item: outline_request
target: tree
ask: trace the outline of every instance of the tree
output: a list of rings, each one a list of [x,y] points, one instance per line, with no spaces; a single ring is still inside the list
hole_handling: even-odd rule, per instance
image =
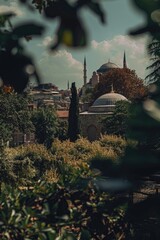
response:
[[[126,136],[128,129],[128,121],[130,114],[129,109],[130,103],[126,101],[118,101],[116,104],[115,109],[112,115],[108,116],[104,119],[102,121],[103,127],[103,131],[105,134],[120,135],[124,137]]]
[[[35,129],[35,136],[38,143],[43,144],[48,147],[50,147],[56,134],[57,130],[58,122],[55,110],[54,108],[49,106],[47,108],[46,106],[38,109],[33,112],[32,119]]]
[[[0,123],[0,140],[6,142],[12,138],[12,136],[13,132],[18,131],[25,133],[32,132],[34,131],[34,127],[31,121],[31,113],[28,109],[29,98],[28,97],[21,94],[11,93],[7,93],[1,92],[0,95],[0,110],[1,114]]]
[[[146,80],[149,80],[149,83],[153,83],[154,82],[159,81],[160,71],[160,40],[153,39],[151,43],[148,46],[148,51],[151,57],[150,59],[152,62],[152,64],[146,68],[149,70],[151,70],[151,71],[146,78]]]
[[[58,122],[58,130],[56,134],[56,136],[59,140],[63,141],[67,139],[68,124],[67,120],[62,120],[64,121],[60,120]]]
[[[77,91],[75,84],[75,83],[76,82],[72,83],[71,90],[71,101],[69,110],[68,127],[68,137],[70,140],[71,141],[76,141],[80,132],[79,129],[79,102],[78,98]]]
[[[147,88],[144,86],[143,81],[143,80],[139,78],[136,74],[134,70],[131,70],[127,68],[119,69],[121,68],[116,68],[108,71],[106,74],[100,75],[100,79],[98,84],[96,85],[94,90],[93,93],[93,100],[94,100],[103,94],[107,93],[111,91],[111,86],[113,86],[114,91],[118,93],[123,95],[130,100],[137,99],[135,98],[140,98],[144,97],[147,93]]]

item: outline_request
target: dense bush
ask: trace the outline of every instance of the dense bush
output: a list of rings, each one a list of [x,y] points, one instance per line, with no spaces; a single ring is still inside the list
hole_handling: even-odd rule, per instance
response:
[[[126,212],[128,208],[128,198],[123,195],[114,195],[113,184],[115,188],[115,182],[102,177],[99,172],[92,170],[91,166],[100,170],[102,174],[109,176],[112,172],[117,173],[121,165],[121,156],[123,156],[126,146],[136,146],[136,142],[127,142],[122,138],[115,136],[102,136],[100,140],[91,143],[87,139],[81,138],[74,143],[69,141],[61,141],[57,139],[52,143],[51,149],[47,149],[44,145],[37,144],[21,146],[14,148],[6,148],[1,156],[1,182],[4,182],[0,199],[0,206],[1,210],[0,215],[0,238],[5,240],[34,239],[64,239],[94,240],[101,239],[132,239]],[[15,188],[7,188],[7,183],[17,185],[19,190]],[[99,184],[105,184],[105,190]]]
[[[5,161],[6,167],[6,174],[4,177],[3,182],[5,183],[9,177],[11,185],[31,185],[33,181],[37,181],[38,179],[42,178],[46,171],[52,167],[52,155],[43,145],[35,144],[31,144],[33,145],[20,146],[16,148],[6,148],[4,151],[4,155],[3,155],[1,163]]]
[[[95,191],[92,187],[86,186],[85,188],[73,189],[60,187],[59,185],[53,184],[47,184],[42,182],[35,185],[31,190],[20,190],[8,188],[0,195],[0,238],[4,240],[17,240],[21,239],[26,240],[30,239],[41,240],[51,240],[55,239],[60,240],[87,240],[106,239],[111,240],[116,239],[125,238],[127,231],[127,225],[125,221],[125,212],[124,206],[119,206],[119,208],[115,208],[115,203],[116,199],[106,194]]]
[[[124,138],[116,136],[117,135],[103,135],[99,141],[99,142],[101,146],[106,148],[107,149],[112,149],[118,156],[119,157],[123,154],[127,144],[127,142]]]
[[[32,185],[33,181],[38,181],[36,180],[42,179],[49,182],[58,182],[61,184],[73,184],[78,181],[79,178],[89,178],[94,176],[94,172],[90,168],[90,162],[96,159],[100,163],[102,159],[108,161],[108,160],[115,163],[115,160],[119,158],[123,153],[125,148],[126,142],[121,138],[114,136],[102,136],[101,140],[90,143],[87,139],[82,138],[78,139],[75,143],[68,141],[70,140],[62,141],[57,139],[53,142],[50,150],[45,147],[44,145],[36,144],[21,146],[14,148],[6,148],[3,156],[1,162],[1,181],[11,183],[11,184],[24,186]]]

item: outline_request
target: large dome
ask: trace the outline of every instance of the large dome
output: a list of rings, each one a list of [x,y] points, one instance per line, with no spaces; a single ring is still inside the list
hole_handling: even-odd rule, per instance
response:
[[[96,71],[99,73],[104,73],[111,69],[118,68],[119,68],[117,65],[111,62],[109,62],[104,64]]]
[[[112,93],[107,93],[101,96],[97,99],[95,101],[91,107],[90,106],[89,112],[95,112],[100,113],[113,112],[113,111],[115,107],[116,102],[121,101],[128,101],[126,97],[122,95],[117,93],[111,92]]]

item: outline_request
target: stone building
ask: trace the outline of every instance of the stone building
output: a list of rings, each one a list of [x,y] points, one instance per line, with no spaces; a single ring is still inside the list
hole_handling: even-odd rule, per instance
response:
[[[102,122],[101,124],[102,119],[112,114],[114,110],[116,102],[121,101],[128,101],[127,98],[120,94],[116,93],[113,92],[113,90],[109,93],[107,93],[101,96],[97,99],[95,101],[91,107],[89,107],[88,111],[82,112],[80,114],[80,123],[81,135],[91,141],[93,141],[99,139],[101,135],[102,131]]]
[[[104,94],[97,99],[95,101],[92,106],[89,107],[89,106],[88,102],[83,102],[83,106],[82,108],[84,111],[80,113],[80,124],[81,134],[82,136],[87,138],[91,141],[93,141],[99,139],[101,135],[102,131],[102,119],[105,118],[113,113],[115,106],[116,102],[121,101],[128,101],[126,97],[120,94],[116,93],[112,89],[110,93],[108,93]],[[112,69],[121,68],[117,65],[109,61],[101,66],[100,67],[97,71],[94,71],[92,76],[88,83],[87,84],[87,79],[86,72],[87,74],[86,65],[86,58],[84,61],[84,84],[82,88],[82,98],[84,98],[86,91],[95,87],[96,83],[97,85],[99,81],[99,75],[104,74],[110,70]],[[123,64],[122,68],[127,68],[126,57],[124,52],[123,60]]]
[[[89,90],[93,89],[99,82],[99,76],[106,73],[111,70],[118,68],[121,68],[116,64],[108,60],[108,62],[101,65],[98,69],[98,70],[93,72],[92,76],[88,82],[87,81],[87,72],[86,57],[84,60],[84,68],[83,73],[84,73],[83,77],[83,81],[84,83],[81,89],[81,99],[85,99],[85,96],[88,91]],[[122,68],[123,68],[127,68],[126,55],[124,51],[124,54],[122,62]]]

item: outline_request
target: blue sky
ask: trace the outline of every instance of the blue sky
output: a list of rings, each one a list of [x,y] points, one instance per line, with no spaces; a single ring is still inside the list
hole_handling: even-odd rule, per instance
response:
[[[138,76],[144,79],[146,74],[145,69],[148,64],[148,58],[145,49],[148,41],[147,36],[144,35],[140,37],[132,38],[127,35],[130,30],[145,23],[145,16],[135,10],[131,4],[132,0],[103,0],[102,3],[103,8],[106,14],[107,23],[104,25],[101,24],[97,16],[96,16],[87,9],[81,9],[81,18],[85,24],[86,29],[88,30],[89,36],[88,46],[84,48],[78,49],[66,48],[65,46],[61,46],[56,52],[50,53],[48,47],[55,37],[54,32],[58,23],[58,19],[52,21],[44,19],[39,13],[31,12],[26,9],[26,7],[22,7],[16,0],[11,0],[5,1],[1,0],[0,8],[0,12],[11,10],[17,13],[17,17],[14,21],[33,20],[37,22],[41,22],[47,25],[47,29],[41,38],[36,38],[29,42],[22,42],[26,47],[28,52],[32,55],[38,68],[43,82],[51,82],[57,85],[61,89],[65,89],[68,82],[76,82],[77,87],[81,87],[83,83],[83,64],[84,56],[86,56],[87,62],[87,76],[88,82],[91,77],[93,72],[97,70],[100,66],[108,61],[108,59],[121,67],[122,65],[123,54],[125,49],[126,52],[128,67],[132,69],[135,69]]]

